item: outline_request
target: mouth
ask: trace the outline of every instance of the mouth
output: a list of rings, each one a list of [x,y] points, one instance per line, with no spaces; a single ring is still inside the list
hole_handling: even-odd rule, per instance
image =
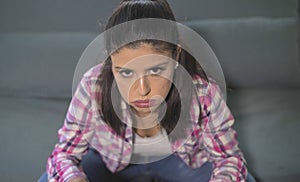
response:
[[[136,100],[132,102],[134,106],[138,107],[139,108],[149,108],[155,105],[156,101],[153,99],[149,100],[151,99],[148,99],[144,100]]]

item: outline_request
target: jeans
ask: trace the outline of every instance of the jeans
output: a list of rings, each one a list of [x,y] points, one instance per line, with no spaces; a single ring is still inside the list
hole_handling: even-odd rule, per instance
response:
[[[164,182],[183,182],[187,181],[192,182],[204,182],[209,181],[212,171],[212,163],[208,162],[198,168],[192,168],[188,166],[178,157],[174,155],[171,155],[161,160],[155,162],[144,164],[131,164],[121,171],[114,173],[110,172],[106,167],[99,153],[93,149],[91,149],[86,156],[85,155],[82,161],[82,167],[90,182],[107,182],[105,181],[114,182],[149,182],[153,181]],[[39,180],[38,182],[47,182],[47,177],[46,172]],[[254,178],[250,174],[247,177],[247,182],[255,182]]]

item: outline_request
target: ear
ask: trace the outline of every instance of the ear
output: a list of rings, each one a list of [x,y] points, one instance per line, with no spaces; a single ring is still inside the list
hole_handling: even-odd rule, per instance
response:
[[[177,51],[176,57],[176,61],[180,62],[179,61],[179,59],[181,52],[182,48],[181,47],[178,43],[177,46],[176,53]]]

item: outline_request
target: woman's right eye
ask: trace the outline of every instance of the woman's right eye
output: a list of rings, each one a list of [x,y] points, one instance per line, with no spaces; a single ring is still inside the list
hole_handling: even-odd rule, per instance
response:
[[[133,74],[134,73],[130,70],[123,70],[119,72],[122,76],[128,78],[126,77],[131,77]]]

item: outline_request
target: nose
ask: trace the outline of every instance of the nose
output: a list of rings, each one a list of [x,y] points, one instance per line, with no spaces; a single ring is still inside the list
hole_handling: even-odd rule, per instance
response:
[[[137,88],[138,92],[141,96],[145,96],[149,94],[151,90],[151,89],[148,78],[146,76],[142,76],[141,79],[140,77],[138,81],[137,79],[137,85],[138,83]]]

